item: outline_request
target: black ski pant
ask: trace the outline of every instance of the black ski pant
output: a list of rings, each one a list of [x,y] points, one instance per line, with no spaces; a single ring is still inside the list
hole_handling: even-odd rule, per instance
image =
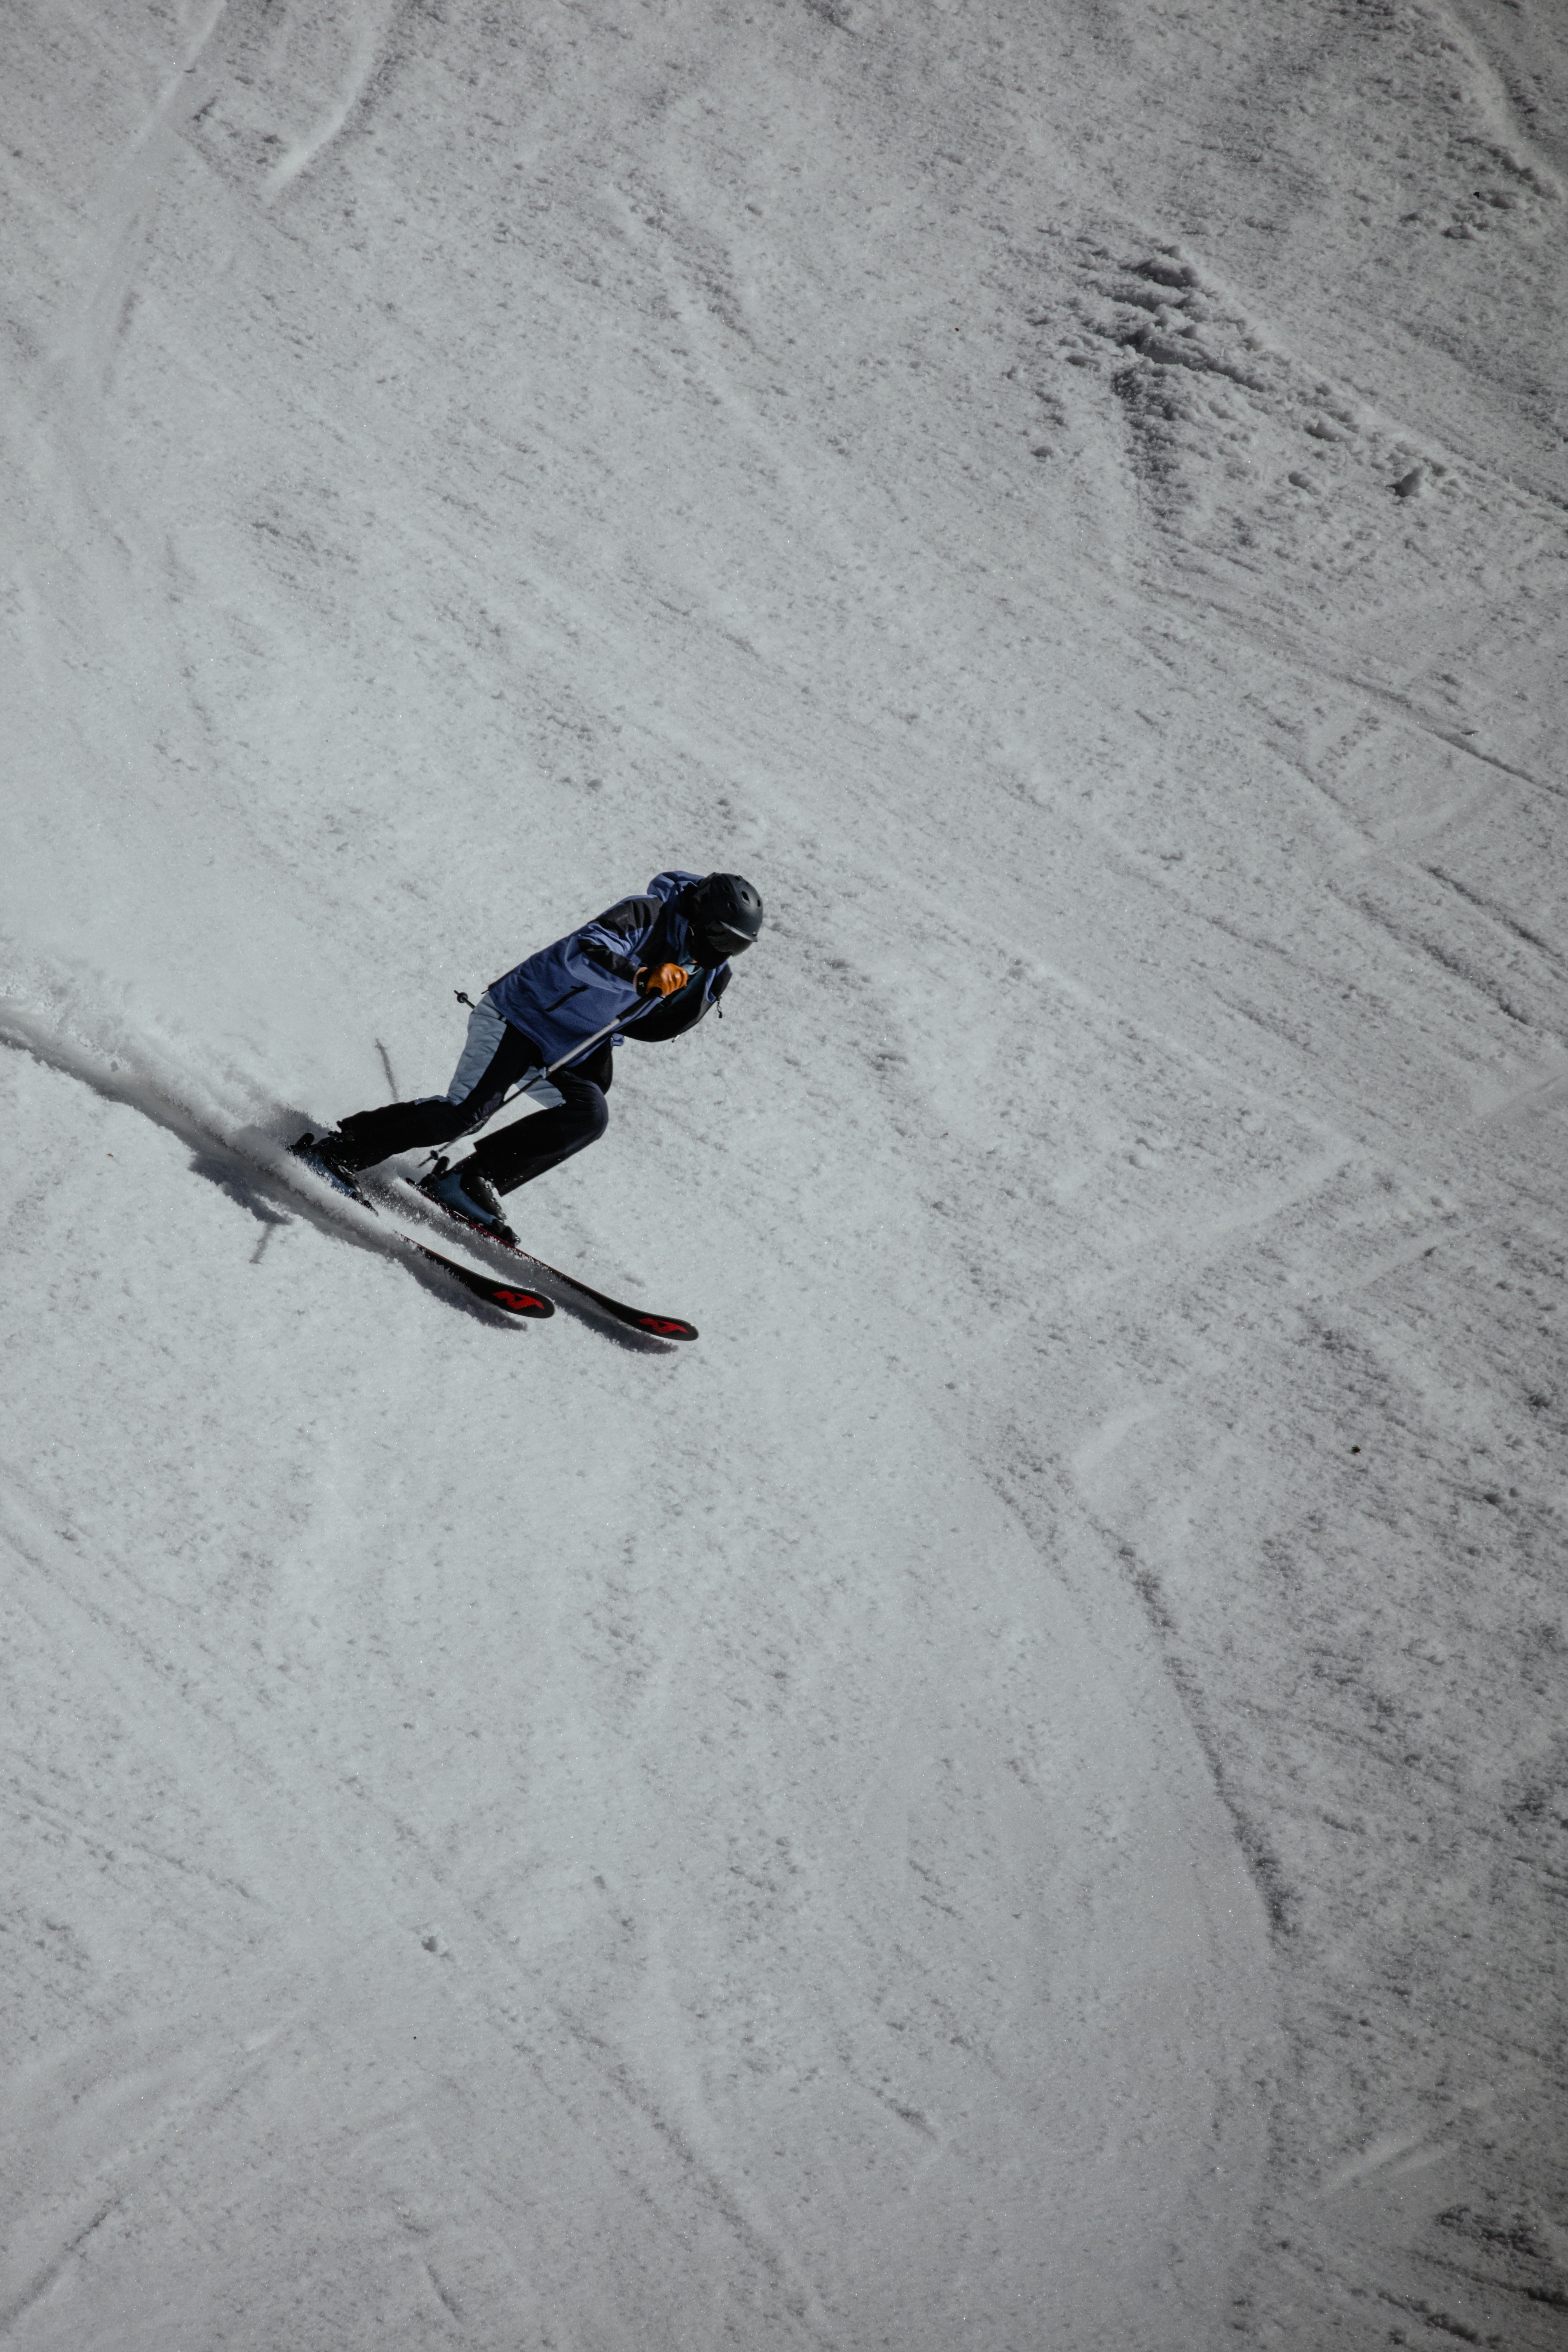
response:
[[[533,1039],[505,1023],[494,1051],[473,1083],[455,1100],[451,1094],[388,1105],[342,1118],[334,1148],[343,1165],[363,1170],[397,1153],[447,1145],[482,1125],[495,1113],[507,1091],[530,1071],[541,1069],[544,1058]],[[613,1076],[613,1054],[607,1039],[582,1063],[556,1072],[549,1082],[563,1097],[559,1105],[509,1124],[477,1146],[473,1162],[501,1194],[541,1175],[602,1137],[609,1121],[605,1096]]]
[[[584,1063],[556,1073],[550,1082],[563,1097],[559,1105],[513,1121],[480,1141],[473,1155],[475,1166],[502,1195],[538,1177],[602,1138],[610,1117],[605,1096],[613,1076],[613,1055],[608,1040]]]

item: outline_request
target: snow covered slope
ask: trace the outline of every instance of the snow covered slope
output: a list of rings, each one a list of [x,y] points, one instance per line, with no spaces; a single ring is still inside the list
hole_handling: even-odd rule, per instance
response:
[[[1563,1719],[1564,582],[1564,49],[1545,0],[1038,7],[1016,0],[196,0],[178,6],[17,4],[4,25],[8,838],[0,905],[8,1390],[0,1437],[7,1808],[0,2333],[16,2348],[774,2346],[1034,2352],[1561,2341],[1568,2305],[1560,1933],[1568,1789]],[[518,1200],[543,1255],[700,1325],[696,1349],[650,1348],[574,1314],[512,1329],[307,1212],[266,1164],[300,1123],[446,1084],[475,985],[671,863],[745,871],[771,910],[718,1024],[621,1058],[605,1142]]]

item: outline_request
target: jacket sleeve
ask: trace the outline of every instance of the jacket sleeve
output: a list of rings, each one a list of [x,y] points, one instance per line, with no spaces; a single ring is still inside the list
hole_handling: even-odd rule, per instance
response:
[[[640,952],[663,911],[659,900],[646,897],[625,898],[582,928],[575,937],[582,952],[594,962],[624,981],[633,981],[646,957]]]

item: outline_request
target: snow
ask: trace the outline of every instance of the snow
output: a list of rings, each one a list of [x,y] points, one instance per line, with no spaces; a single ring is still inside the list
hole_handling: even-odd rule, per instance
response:
[[[16,3],[4,26],[7,848],[0,890],[6,1868],[0,2335],[16,2352],[435,2346],[1076,2352],[1562,2342],[1568,2297],[1561,1921],[1568,1789],[1563,1719],[1564,541],[1568,56],[1544,0],[1032,7],[1015,0],[605,0],[605,5]],[[279,1150],[304,1123],[446,1084],[478,985],[670,864],[744,871],[770,909],[719,1024],[620,1059],[605,1141],[518,1199],[543,1256],[701,1328],[696,1347],[652,1347],[574,1311],[511,1328],[286,1187]]]

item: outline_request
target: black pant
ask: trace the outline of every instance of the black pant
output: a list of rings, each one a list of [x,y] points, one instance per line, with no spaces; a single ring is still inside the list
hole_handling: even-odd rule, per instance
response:
[[[541,1067],[544,1058],[532,1040],[508,1024],[497,1051],[471,1092],[456,1104],[444,1096],[390,1105],[344,1118],[338,1129],[345,1146],[337,1153],[344,1165],[363,1169],[400,1152],[444,1146],[486,1123],[508,1091],[528,1070]],[[608,1039],[583,1062],[557,1072],[550,1082],[563,1097],[558,1106],[521,1118],[484,1139],[476,1149],[473,1162],[500,1192],[506,1193],[550,1170],[602,1137],[609,1121],[605,1095],[613,1077],[613,1054]]]

